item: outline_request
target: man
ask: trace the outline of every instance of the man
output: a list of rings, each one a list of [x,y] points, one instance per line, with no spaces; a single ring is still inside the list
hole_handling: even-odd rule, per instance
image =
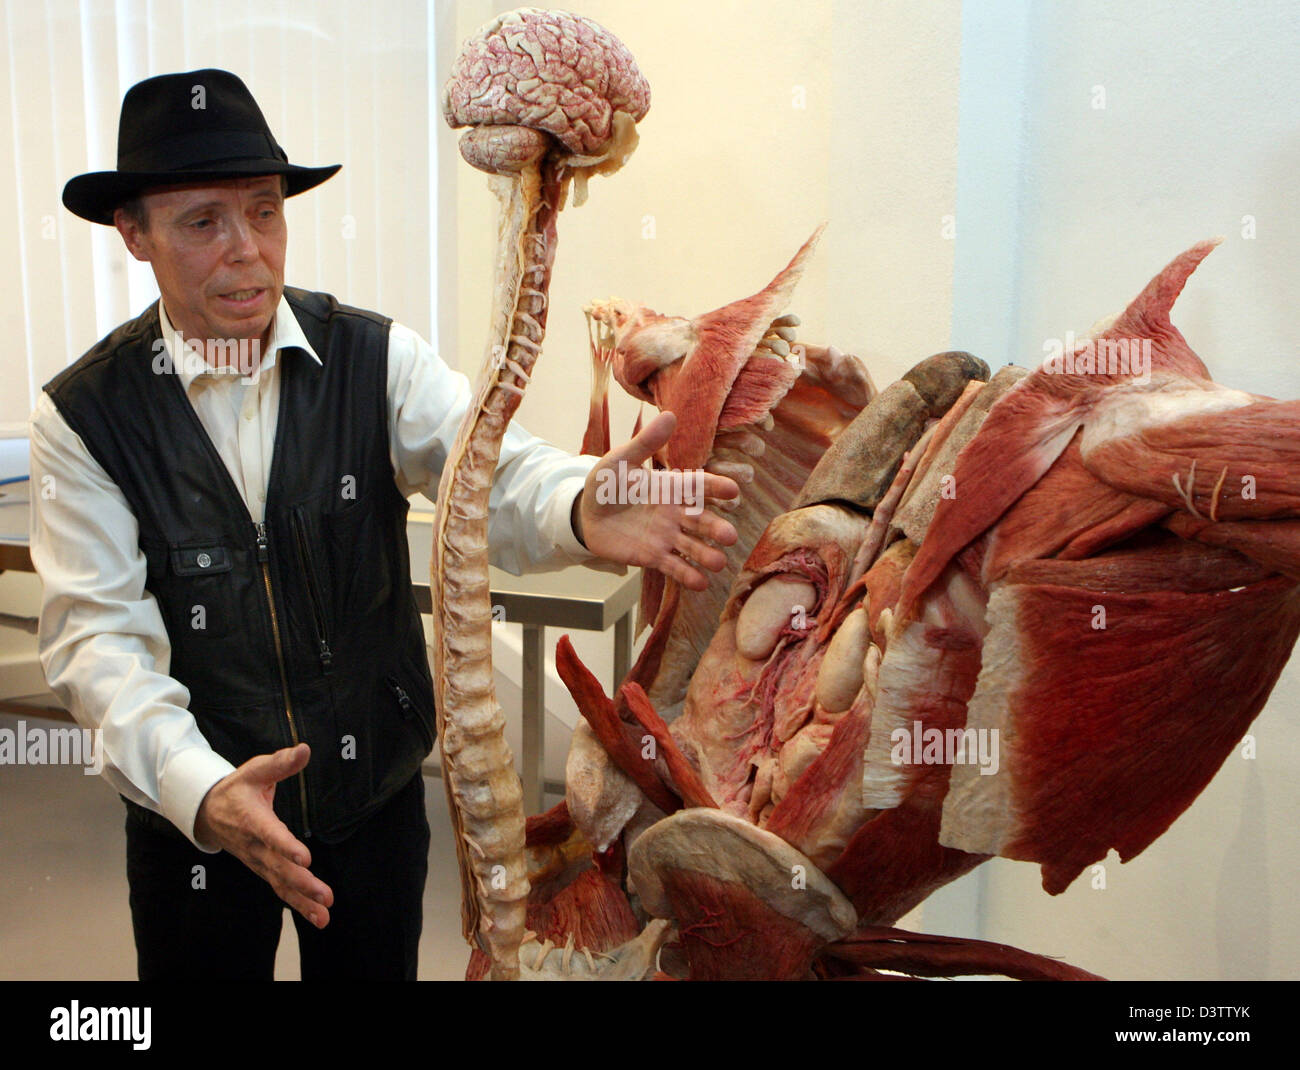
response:
[[[284,197],[307,191],[339,170],[291,165],[244,84],[228,71],[207,70],[150,79],[131,88],[122,104],[117,171],[77,176],[65,186],[64,204],[83,219],[116,227],[133,257],[151,263],[162,301],[112,333],[45,387],[31,422],[33,486],[53,488],[32,510],[32,557],[45,585],[39,649],[50,686],[83,726],[102,729],[107,777],[124,798],[132,915],[141,977],[271,977],[284,902],[296,911],[304,977],[415,977],[428,840],[419,765],[434,741],[432,690],[405,542],[406,497],[435,488],[471,391],[416,334],[380,316],[340,306],[332,297],[286,288]],[[596,471],[623,460],[638,466],[669,436],[674,420],[665,415],[599,462],[570,457],[515,428],[504,443],[493,491],[494,562],[515,572],[595,559],[657,567],[697,589],[706,578],[690,562],[716,570],[735,529],[709,511],[597,503]],[[710,475],[704,493],[715,500],[736,497],[736,483]]]

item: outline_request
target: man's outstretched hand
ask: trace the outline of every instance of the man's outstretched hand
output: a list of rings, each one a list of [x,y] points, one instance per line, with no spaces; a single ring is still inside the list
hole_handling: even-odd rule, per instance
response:
[[[195,822],[195,837],[206,846],[224,848],[268,882],[281,899],[319,929],[327,926],[334,895],[329,887],[309,872],[310,852],[273,812],[272,802],[276,784],[300,772],[308,763],[311,749],[304,743],[250,759],[212,787],[201,803]]]
[[[695,565],[717,572],[726,565],[724,552],[703,540],[708,539],[724,547],[734,544],[738,535],[731,524],[703,507],[707,501],[728,501],[739,497],[739,485],[729,477],[708,473],[691,473],[696,489],[702,480],[702,500],[684,503],[682,473],[640,467],[671,437],[677,419],[672,412],[662,412],[631,440],[607,453],[589,474],[573,509],[574,531],[592,553],[613,562],[656,568],[689,589],[704,590],[709,580]],[[644,497],[649,500],[636,504],[628,500],[642,495],[625,493],[629,488],[616,478],[623,460],[628,481],[653,480],[654,494],[646,483]],[[609,487],[616,486],[618,493],[610,495]]]

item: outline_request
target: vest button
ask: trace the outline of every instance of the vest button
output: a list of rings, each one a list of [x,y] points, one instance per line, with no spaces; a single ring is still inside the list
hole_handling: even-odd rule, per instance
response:
[[[200,568],[206,568],[210,566],[212,562],[210,555],[205,552],[197,554],[196,562]]]

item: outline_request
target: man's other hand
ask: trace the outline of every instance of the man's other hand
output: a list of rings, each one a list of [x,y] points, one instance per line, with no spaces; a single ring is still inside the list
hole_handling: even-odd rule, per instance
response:
[[[206,846],[224,848],[268,882],[281,899],[319,929],[327,926],[334,895],[329,887],[309,872],[310,852],[275,814],[272,805],[276,784],[300,772],[308,764],[311,749],[304,743],[250,759],[217,783],[208,792],[200,806],[195,823],[195,838]]]
[[[573,509],[574,531],[592,553],[613,562],[656,568],[691,590],[704,590],[709,580],[695,565],[717,572],[725,566],[726,558],[719,546],[730,546],[738,539],[734,526],[704,507],[706,503],[735,500],[740,494],[738,483],[728,477],[705,472],[685,473],[641,467],[669,439],[677,422],[674,413],[662,412],[631,440],[607,453],[589,474]]]

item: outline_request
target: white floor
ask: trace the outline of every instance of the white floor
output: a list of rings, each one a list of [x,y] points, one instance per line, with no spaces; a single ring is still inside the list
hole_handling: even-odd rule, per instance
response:
[[[0,766],[0,979],[127,980],[135,978],[135,961],[125,875],[124,809],[119,797],[98,777],[85,775],[79,766]],[[426,883],[419,977],[430,979],[462,979],[469,952],[460,934],[459,884],[442,781],[426,779],[426,805],[432,832],[429,879]],[[276,967],[276,979],[297,979],[299,975],[295,929],[287,912]],[[14,728],[19,718],[0,714],[0,728]],[[29,725],[53,726],[53,722],[27,720]]]

